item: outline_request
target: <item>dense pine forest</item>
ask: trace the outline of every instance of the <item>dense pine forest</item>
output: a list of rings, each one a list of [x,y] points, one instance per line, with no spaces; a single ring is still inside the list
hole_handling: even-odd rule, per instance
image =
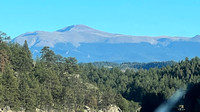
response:
[[[13,110],[23,110],[30,112],[34,112],[37,108],[48,111],[53,110],[67,112],[75,111],[78,112],[83,112],[85,106],[87,106],[94,110],[100,110],[110,105],[116,105],[124,112],[133,112],[140,108],[141,112],[145,112],[149,106],[154,109],[162,102],[171,97],[178,89],[182,88],[186,90],[190,86],[200,83],[200,58],[196,57],[192,59],[185,58],[185,60],[172,64],[169,66],[165,66],[154,68],[142,69],[142,67],[136,71],[133,69],[126,69],[123,72],[118,66],[110,68],[102,66],[103,67],[98,67],[91,63],[85,64],[78,64],[76,58],[72,57],[63,57],[59,54],[55,54],[48,46],[40,50],[41,56],[34,60],[32,59],[32,55],[25,40],[23,47],[19,44],[6,42],[9,38],[5,34],[0,36],[0,109],[8,106]],[[175,105],[173,109],[175,111],[179,111],[178,106],[180,105],[184,105],[184,110],[188,112],[191,107],[186,103],[190,100],[185,97]]]

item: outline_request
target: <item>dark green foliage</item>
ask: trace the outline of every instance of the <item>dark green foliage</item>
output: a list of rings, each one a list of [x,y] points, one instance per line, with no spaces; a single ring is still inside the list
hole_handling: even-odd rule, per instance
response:
[[[8,43],[3,42],[0,44],[0,107],[10,106],[14,110],[19,110],[24,109],[27,111],[33,111],[37,108],[49,111],[53,109],[59,111],[82,111],[85,105],[95,110],[105,108],[111,104],[115,104],[121,108],[125,112],[132,112],[141,107],[143,112],[148,106],[148,104],[156,104],[150,106],[156,108],[164,99],[168,99],[178,88],[186,88],[188,84],[200,82],[200,59],[196,57],[190,60],[187,57],[185,60],[178,63],[170,62],[157,62],[146,64],[124,63],[119,66],[105,62],[101,66],[101,63],[96,63],[95,67],[92,63],[78,65],[75,57],[69,57],[65,58],[60,55],[55,54],[49,47],[44,47],[41,52],[41,59],[37,59],[33,64],[32,56],[29,49],[26,40],[24,44],[22,47],[18,44]],[[136,71],[132,69],[126,69],[133,67],[144,68]],[[114,66],[116,67],[107,67],[103,65]],[[120,67],[126,68],[123,71]],[[157,68],[150,68],[155,66]],[[165,66],[170,65],[172,66]]]
[[[48,46],[45,46],[41,51],[40,53],[42,54],[41,57],[41,61],[49,63],[54,63],[56,60],[56,56],[54,52],[55,51],[50,50]]]
[[[165,98],[163,94],[158,93],[158,94],[153,93],[150,93],[146,94],[143,98],[141,106],[142,106],[141,111],[139,112],[154,112],[157,107],[166,100],[165,99]]]
[[[26,46],[23,47],[18,44],[10,44],[10,49],[12,53],[9,57],[10,57],[10,60],[14,70],[18,72],[30,72],[32,68],[33,64],[33,61],[31,56],[31,52],[26,48],[25,48]]]
[[[79,71],[79,67],[78,67],[76,58],[70,57],[66,58],[64,58],[64,63],[65,67],[64,70],[68,72],[70,74],[74,73],[78,73]]]
[[[16,75],[15,77],[13,71],[8,63],[5,68],[5,70],[2,75],[2,83],[1,81],[3,88],[2,87],[3,93],[3,99],[4,105],[9,106],[15,110],[15,109],[19,109],[19,94],[18,83]]]
[[[118,105],[120,109],[121,109],[126,112],[129,110],[129,106],[128,108],[129,104],[129,103],[121,94],[117,94],[119,95],[116,95],[115,100],[116,98],[115,102],[117,106]]]
[[[200,110],[200,83],[196,83],[198,84],[194,84],[190,85],[190,86],[189,90],[185,96],[184,105],[185,103],[185,111],[188,112],[199,112]]]
[[[30,111],[34,111],[37,104],[36,99],[37,101],[37,97],[35,93],[36,92],[38,92],[33,89],[35,89],[33,85],[29,84],[31,83],[33,84],[31,79],[29,75],[27,74],[20,74],[19,88],[19,95],[20,93],[19,99],[22,106],[25,110]]]
[[[132,68],[141,69],[145,69],[149,70],[151,68],[160,68],[168,66],[171,66],[177,63],[173,61],[167,61],[165,62],[155,62],[143,63],[131,62],[121,63],[120,66],[122,68]]]
[[[0,71],[3,72],[7,63],[9,63],[9,59],[10,51],[9,47],[5,44],[7,43],[0,43]]]
[[[91,64],[80,65],[80,68],[84,71],[81,71],[81,75],[84,79],[89,81],[91,83],[98,86],[100,89],[104,90],[104,88],[106,88],[110,87],[111,88],[118,93],[120,93],[127,100],[129,100],[130,105],[130,101],[143,102],[143,98],[148,94],[162,94],[163,96],[163,100],[169,98],[172,94],[173,96],[174,92],[180,88],[186,88],[187,85],[191,83],[191,82],[196,83],[200,82],[200,59],[197,57],[194,58],[190,60],[187,57],[185,61],[182,61],[171,66],[164,67],[159,69],[155,68],[147,70],[141,69],[137,71],[132,70],[128,69],[127,70],[123,72],[118,68],[98,68],[94,66]],[[125,107],[122,107],[124,106],[117,104],[123,108]],[[130,108],[128,105],[129,109],[127,110],[130,110]],[[135,110],[138,107],[136,106]]]

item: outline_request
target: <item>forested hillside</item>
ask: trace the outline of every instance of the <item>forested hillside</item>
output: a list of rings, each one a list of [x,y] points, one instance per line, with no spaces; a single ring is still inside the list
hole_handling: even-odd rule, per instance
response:
[[[41,57],[38,57],[34,62],[26,41],[25,41],[23,46],[13,43],[3,42],[9,38],[5,35],[0,37],[0,107],[3,108],[8,106],[13,110],[20,110],[33,111],[37,108],[44,110],[69,111],[75,110],[77,112],[83,112],[84,106],[87,106],[94,110],[100,110],[112,104],[114,104],[121,108],[123,112],[132,112],[142,106],[141,111],[145,112],[149,105],[154,109],[163,101],[167,99],[172,95],[180,88],[186,89],[188,85],[195,84],[200,82],[200,59],[196,57],[190,60],[187,57],[185,60],[170,66],[160,68],[140,69],[137,71],[130,69],[126,69],[125,73],[116,67],[110,68],[100,67],[102,68],[96,67],[90,63],[78,65],[76,58],[70,57],[63,57],[60,55],[56,54],[47,46],[41,49]],[[177,105],[181,104],[184,105],[187,111],[190,107],[183,102],[188,100],[181,101]]]
[[[163,62],[152,62],[146,63],[130,62],[117,63],[113,62],[92,62],[91,64],[95,66],[96,67],[100,68],[103,67],[108,68],[112,68],[117,67],[121,69],[121,70],[132,69],[136,70],[141,69],[145,69],[149,70],[151,68],[160,68],[168,66],[171,66],[177,63],[174,61],[165,61]],[[78,65],[82,65],[87,64],[89,63],[81,63]]]

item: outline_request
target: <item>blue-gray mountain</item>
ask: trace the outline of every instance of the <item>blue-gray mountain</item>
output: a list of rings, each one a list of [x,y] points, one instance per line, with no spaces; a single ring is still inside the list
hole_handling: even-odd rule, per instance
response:
[[[121,62],[125,62],[129,61],[140,62],[165,61],[171,60],[178,61],[185,59],[185,57],[191,58],[196,56],[200,56],[200,35],[193,37],[178,37],[160,36],[156,37],[144,36],[134,36],[118,34],[114,34],[101,31],[94,29],[84,25],[71,25],[73,26],[66,27],[62,29],[52,32],[38,31],[25,33],[11,40],[20,44],[23,44],[26,39],[32,52],[34,57],[40,55],[40,51],[44,46],[48,46],[58,54],[67,57],[71,56],[77,58],[79,62],[89,62],[100,61]]]

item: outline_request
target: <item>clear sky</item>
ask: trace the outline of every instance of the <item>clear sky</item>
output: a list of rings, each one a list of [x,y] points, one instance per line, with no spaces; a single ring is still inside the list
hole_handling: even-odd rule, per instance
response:
[[[181,36],[192,37],[200,33],[200,0],[0,0],[0,31],[5,32],[13,38],[17,36],[26,32],[30,32],[38,30],[47,31],[54,31],[62,28],[68,26],[76,24],[83,24],[99,30],[105,31],[106,32],[123,34],[143,36],[145,35],[150,36],[159,36],[163,35],[174,36]]]

